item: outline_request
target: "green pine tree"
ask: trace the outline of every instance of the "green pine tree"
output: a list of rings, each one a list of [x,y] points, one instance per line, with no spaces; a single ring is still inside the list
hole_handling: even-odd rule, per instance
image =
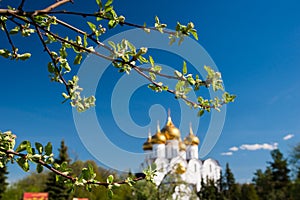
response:
[[[253,184],[243,184],[241,187],[241,195],[243,198],[243,200],[259,200],[259,197],[256,192],[255,188]]]
[[[291,183],[289,175],[290,169],[289,171],[287,159],[284,159],[283,154],[277,149],[276,149],[271,152],[271,155],[273,160],[272,162],[268,162],[269,165],[265,171],[266,172],[262,172],[262,170],[257,170],[257,171],[253,180],[256,185],[256,189],[257,193],[262,200],[285,200],[290,199],[291,193],[290,195]]]
[[[55,173],[51,172],[49,175],[46,185],[45,193],[46,192],[50,193],[49,194],[49,200],[67,200],[71,198],[71,189],[64,184],[63,181],[65,180],[56,181],[56,177]],[[55,161],[56,163],[61,164],[66,161],[69,165],[71,161],[67,152],[68,148],[65,144],[64,139],[63,141],[62,139],[61,144],[59,151],[59,156]]]
[[[270,167],[267,167],[267,168],[264,172],[260,169],[255,172],[254,176],[253,181],[255,184],[255,188],[257,193],[261,200],[273,200],[275,199],[274,188],[272,178],[272,172]]]
[[[278,149],[271,151],[271,155],[274,161],[269,163],[272,171],[272,179],[274,186],[274,190],[276,195],[276,199],[279,200],[284,200],[289,199],[289,188],[291,183],[290,180],[289,174],[290,170],[289,171],[287,159],[283,159],[283,155]]]
[[[219,195],[220,197],[217,185],[214,180],[207,179],[207,183],[204,183],[203,178],[201,181],[201,188],[199,192],[198,191],[198,196],[199,196],[201,200],[220,200]]]
[[[228,163],[226,163],[226,167],[224,177],[223,190],[224,196],[226,199],[233,200],[239,200],[241,195],[240,188],[238,184],[236,184],[235,180],[234,175],[231,170]]]
[[[7,178],[8,170],[7,172],[7,168],[5,165],[2,169],[0,166],[0,200],[2,199],[3,195],[4,191],[5,192],[8,185],[7,181],[6,183]]]

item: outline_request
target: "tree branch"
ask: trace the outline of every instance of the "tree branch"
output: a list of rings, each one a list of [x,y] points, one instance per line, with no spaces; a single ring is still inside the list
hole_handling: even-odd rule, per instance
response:
[[[61,1],[57,1],[57,2],[42,10],[37,11],[35,12],[36,14],[41,13],[45,13],[49,12],[58,7],[69,2],[73,2],[73,0],[59,0]]]
[[[69,180],[73,182],[71,183],[75,183],[78,179],[77,177],[73,177],[69,175],[56,169],[50,165],[44,162],[43,160],[39,159],[40,160],[32,161],[33,162],[39,164],[48,169],[56,174]],[[108,185],[119,184],[126,184],[128,183],[127,180],[121,180],[123,181],[119,181],[111,183],[96,181],[87,181],[86,184],[95,185],[100,185],[106,187],[110,186]],[[29,155],[25,154],[13,151],[14,150],[7,150],[0,148],[0,152],[2,152],[6,154],[7,156],[12,155],[20,157],[27,158],[28,156]],[[138,177],[131,180],[135,181],[139,181],[145,179],[145,177]]]
[[[13,54],[14,56],[16,53],[16,49],[15,45],[14,45],[12,40],[8,31],[5,23],[1,20],[0,21],[3,27],[8,40],[12,48]]]
[[[147,75],[137,66],[132,65],[132,68],[139,74],[145,78],[149,81],[154,85],[157,87],[162,88],[164,87],[160,84],[154,81]],[[185,97],[179,97],[183,100],[194,107],[198,107],[206,109],[209,108],[215,108],[215,106],[206,106],[202,104],[198,103],[196,103],[192,101]],[[170,93],[175,95],[175,91],[173,90],[167,89],[166,91]],[[173,78],[177,79],[174,77],[173,77]]]

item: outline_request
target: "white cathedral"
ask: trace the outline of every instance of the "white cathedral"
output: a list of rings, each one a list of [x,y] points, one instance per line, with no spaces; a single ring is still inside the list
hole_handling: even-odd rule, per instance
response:
[[[173,123],[169,112],[168,119],[166,125],[160,130],[159,123],[157,126],[157,131],[152,137],[150,132],[147,140],[143,145],[143,149],[145,152],[145,158],[143,166],[149,166],[155,163],[157,171],[154,181],[157,186],[164,184],[164,180],[169,174],[174,174],[187,184],[174,190],[176,191],[173,195],[173,199],[178,198],[175,193],[179,190],[186,190],[190,189],[199,192],[201,187],[201,181],[213,180],[216,181],[220,178],[221,168],[217,160],[209,158],[205,160],[200,160],[198,157],[199,138],[193,133],[191,123],[189,132],[182,141],[180,131]],[[180,197],[180,199],[189,199],[188,195],[184,197]],[[188,184],[188,188],[184,188]]]

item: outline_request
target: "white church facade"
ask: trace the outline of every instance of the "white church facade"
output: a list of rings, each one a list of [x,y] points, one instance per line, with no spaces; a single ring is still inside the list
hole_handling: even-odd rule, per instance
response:
[[[174,174],[193,189],[199,192],[201,187],[201,181],[206,182],[208,179],[216,181],[220,179],[221,169],[219,162],[211,158],[204,160],[200,160],[198,157],[198,150],[200,142],[198,137],[194,134],[191,126],[188,134],[182,139],[180,131],[173,123],[170,115],[170,113],[166,124],[161,130],[158,124],[157,131],[154,135],[149,134],[147,141],[143,145],[143,149],[146,154],[143,166],[149,166],[155,163],[157,171],[157,176],[154,177],[154,181],[157,186],[164,184],[164,180],[169,174]],[[188,195],[186,198],[179,198],[182,199],[188,199]]]

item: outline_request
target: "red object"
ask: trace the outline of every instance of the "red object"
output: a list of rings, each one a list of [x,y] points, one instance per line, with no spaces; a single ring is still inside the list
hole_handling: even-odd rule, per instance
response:
[[[73,200],[90,200],[87,198],[73,198]]]
[[[23,200],[48,200],[48,193],[43,193],[29,192],[25,192],[23,196]]]

